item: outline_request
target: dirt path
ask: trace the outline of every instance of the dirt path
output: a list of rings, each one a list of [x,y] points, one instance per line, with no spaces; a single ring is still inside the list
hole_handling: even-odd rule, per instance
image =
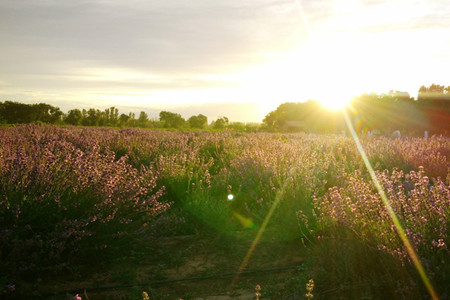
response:
[[[122,266],[116,266],[112,269],[100,274],[92,274],[84,280],[77,282],[57,282],[58,290],[87,289],[88,300],[104,299],[108,297],[112,299],[143,299],[139,296],[144,290],[150,295],[150,299],[218,300],[235,299],[255,299],[255,287],[258,283],[262,288],[263,299],[279,299],[276,294],[282,294],[286,287],[292,284],[293,276],[296,271],[295,266],[301,265],[304,260],[303,250],[304,246],[298,241],[283,241],[267,240],[260,243],[252,254],[244,271],[250,271],[249,273],[240,275],[238,281],[235,274],[238,270],[251,244],[254,233],[250,232],[245,232],[231,238],[222,236],[206,237],[194,235],[163,238],[159,240],[157,245],[152,245],[158,254],[141,261],[138,265]],[[102,290],[88,289],[93,286],[102,287],[115,285],[119,287]],[[129,285],[136,283],[135,287],[120,287],[126,281]],[[132,270],[131,275],[127,275],[126,269]],[[281,269],[288,266],[292,268],[288,269]],[[237,282],[232,286],[233,281]]]

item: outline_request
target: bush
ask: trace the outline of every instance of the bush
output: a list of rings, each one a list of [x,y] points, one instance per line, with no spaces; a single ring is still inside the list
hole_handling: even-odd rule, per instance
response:
[[[27,125],[0,131],[2,143],[0,150],[0,194],[1,202],[0,219],[1,269],[5,272],[18,274],[50,268],[57,269],[63,267],[71,255],[78,258],[92,254],[101,255],[102,251],[111,246],[112,236],[123,237],[133,233],[141,226],[169,207],[158,200],[164,189],[156,189],[157,172],[150,168],[143,167],[136,169],[126,162],[127,155],[116,160],[113,152],[107,149],[102,150],[95,140],[95,135],[83,138],[84,150],[65,139],[74,134],[68,129],[31,125]]]

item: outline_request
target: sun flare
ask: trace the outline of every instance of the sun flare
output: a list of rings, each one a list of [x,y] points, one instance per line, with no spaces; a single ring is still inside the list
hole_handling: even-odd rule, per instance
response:
[[[328,109],[333,110],[340,110],[346,107],[349,103],[352,97],[348,96],[330,95],[327,97],[325,97],[318,100],[322,105]]]
[[[274,109],[283,102],[302,102],[310,100],[317,100],[326,108],[334,110],[342,109],[350,102],[352,98],[368,91],[381,90],[375,83],[385,76],[385,71],[378,68],[372,57],[378,57],[368,49],[364,48],[360,43],[363,38],[359,33],[349,34],[351,33],[330,34],[322,33],[321,35],[312,36],[308,42],[287,52],[282,56],[275,58],[264,64],[249,69],[233,79],[238,82],[242,82],[245,87],[241,91],[241,95],[249,95],[254,97],[269,108]]]

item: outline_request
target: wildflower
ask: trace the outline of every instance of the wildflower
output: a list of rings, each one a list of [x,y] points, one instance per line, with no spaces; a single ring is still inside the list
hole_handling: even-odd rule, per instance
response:
[[[80,294],[76,294],[74,297],[74,300],[82,300],[82,298],[78,295]]]
[[[147,292],[143,291],[142,294],[142,299],[145,300],[150,300],[150,298]]]
[[[257,284],[255,288],[255,294],[256,300],[257,300],[261,299],[258,297],[261,297],[261,292],[260,294],[261,288],[259,284]]]
[[[9,292],[13,292],[17,289],[16,288],[14,284],[9,284],[8,283],[7,288]]]
[[[312,293],[314,287],[314,283],[313,279],[310,279],[308,283],[306,284],[307,294],[306,292],[305,296],[307,299],[311,299],[315,296]]]
[[[440,239],[437,241],[433,240],[432,242],[433,246],[440,248],[438,247],[444,247],[445,245],[444,241],[442,240],[444,239]]]

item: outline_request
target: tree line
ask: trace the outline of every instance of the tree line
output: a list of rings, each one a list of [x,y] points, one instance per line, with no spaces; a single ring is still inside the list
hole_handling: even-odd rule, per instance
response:
[[[177,129],[204,129],[221,130],[227,128],[239,131],[257,131],[258,124],[235,122],[230,122],[228,118],[224,116],[218,118],[210,123],[208,123],[208,119],[204,114],[193,115],[186,120],[180,114],[167,111],[160,111],[158,119],[150,119],[147,113],[141,110],[137,118],[135,114],[131,112],[128,114],[120,113],[117,107],[111,107],[104,110],[91,108],[89,109],[71,109],[67,113],[63,113],[59,108],[45,103],[33,104],[26,104],[10,101],[0,102],[0,124],[46,123],[49,124],[83,126],[122,127],[158,128]]]
[[[325,109],[318,101],[309,100],[297,103],[289,102],[283,103],[275,110],[266,115],[261,124],[234,122],[230,122],[227,117],[220,117],[209,124],[207,117],[201,114],[191,116],[186,120],[180,114],[167,111],[160,111],[158,119],[150,119],[145,111],[141,111],[137,118],[134,113],[120,114],[117,108],[111,107],[104,110],[94,109],[73,109],[64,114],[59,108],[44,103],[36,104],[26,104],[10,101],[0,102],[0,124],[14,124],[39,122],[53,124],[83,126],[129,127],[187,129],[211,129],[215,130],[230,129],[237,131],[307,132],[316,133],[340,133],[347,128],[342,112]],[[384,94],[364,94],[354,98],[347,110],[347,114],[358,133],[375,132],[382,134],[390,134],[394,131],[398,130],[408,135],[423,135],[424,130],[432,134],[439,134],[450,135],[450,86],[432,84],[431,86],[421,86],[418,92],[418,99],[411,98],[409,93],[393,90]]]
[[[450,135],[450,86],[432,84],[430,87],[420,86],[417,100],[412,97],[408,93],[394,90],[384,94],[364,94],[354,98],[346,109],[347,115],[358,133],[376,133],[388,135],[397,130],[409,136],[423,136],[425,130],[430,134],[437,134]],[[302,103],[283,103],[276,110],[269,113],[263,120],[263,129],[270,131],[276,131],[293,132],[300,131],[318,133],[339,133],[347,128],[343,112],[325,109],[318,101],[310,100]]]

